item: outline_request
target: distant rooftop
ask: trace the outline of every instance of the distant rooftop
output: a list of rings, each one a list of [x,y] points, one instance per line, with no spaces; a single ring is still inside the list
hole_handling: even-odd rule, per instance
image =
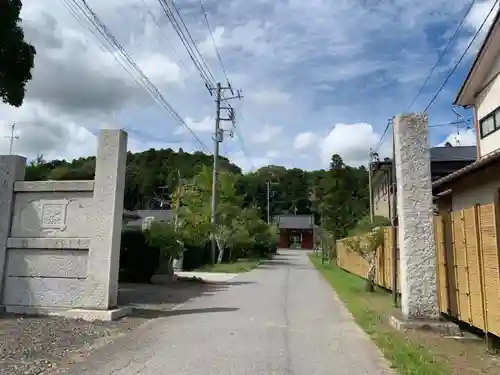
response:
[[[440,147],[430,147],[430,154],[431,162],[443,162],[468,161],[472,163],[477,160],[477,155],[476,146],[455,146],[449,147],[444,146]],[[392,158],[386,161],[382,160],[380,162],[380,166],[387,166],[392,164]]]
[[[310,229],[314,228],[314,215],[296,215],[290,214],[288,215],[281,215],[275,216],[275,221],[280,229]]]
[[[138,210],[134,211],[130,211],[136,216],[136,219],[129,221],[127,225],[135,227],[141,227],[143,219],[147,217],[153,217],[159,221],[169,221],[173,219],[174,215],[172,210]]]
[[[476,161],[477,155],[476,146],[454,146],[450,147],[432,147],[430,151],[431,151],[431,161],[437,162],[444,161]]]

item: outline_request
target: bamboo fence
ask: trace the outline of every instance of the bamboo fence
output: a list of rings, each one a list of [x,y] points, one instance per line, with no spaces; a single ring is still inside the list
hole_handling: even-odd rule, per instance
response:
[[[500,260],[498,240],[500,217],[498,207],[494,203],[486,205],[478,205],[460,211],[452,212],[434,217],[434,232],[436,243],[436,254],[438,299],[441,312],[486,332],[500,336]],[[392,230],[387,226],[384,230],[384,244],[377,250],[376,271],[376,284],[392,291]],[[349,250],[345,243],[346,239],[337,240],[337,265],[347,271],[365,278],[368,271],[368,263],[358,254]]]

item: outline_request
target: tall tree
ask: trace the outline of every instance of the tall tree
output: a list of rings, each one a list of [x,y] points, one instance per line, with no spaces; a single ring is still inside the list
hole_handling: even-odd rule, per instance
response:
[[[212,166],[212,156],[197,152],[192,154],[181,152],[176,152],[171,149],[152,149],[137,153],[128,152],[125,185],[125,197],[124,204],[127,209],[146,209],[159,206],[159,202],[163,202],[168,205],[171,193],[175,190],[178,183],[178,177],[179,171],[182,179],[191,179],[205,166]],[[56,160],[45,162],[43,158],[30,164],[27,168],[26,175],[28,180],[90,180],[94,178],[95,168],[95,157],[88,157],[76,159],[72,161]],[[241,176],[241,169],[221,156],[220,161],[220,171],[228,171],[238,176]]]
[[[20,13],[22,6],[21,0],[0,0],[0,96],[3,102],[18,107],[22,105],[24,99],[26,83],[32,78],[31,71],[34,65],[34,59],[36,52],[35,47],[28,43],[24,39],[24,33],[19,24],[21,20]]]

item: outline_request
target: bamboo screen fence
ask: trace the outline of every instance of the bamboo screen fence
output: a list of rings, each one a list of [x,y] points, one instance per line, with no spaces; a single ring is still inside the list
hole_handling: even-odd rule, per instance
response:
[[[434,217],[434,222],[436,245],[436,259],[438,283],[438,299],[441,312],[489,333],[500,336],[500,260],[497,229],[500,222],[498,208],[494,203],[486,205],[480,205]],[[392,289],[392,230],[388,226],[384,231],[384,242],[377,252],[377,261],[376,284],[387,289]],[[354,274],[365,277],[368,271],[368,263],[359,255],[349,249],[345,244],[345,239],[337,241],[337,262],[338,266]]]

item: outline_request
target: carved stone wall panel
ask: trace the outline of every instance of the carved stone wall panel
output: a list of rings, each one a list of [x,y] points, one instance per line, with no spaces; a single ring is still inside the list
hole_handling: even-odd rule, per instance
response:
[[[15,193],[14,213],[10,237],[22,238],[51,237],[91,237],[92,233],[92,225],[93,197],[91,192],[45,192],[41,193]]]

